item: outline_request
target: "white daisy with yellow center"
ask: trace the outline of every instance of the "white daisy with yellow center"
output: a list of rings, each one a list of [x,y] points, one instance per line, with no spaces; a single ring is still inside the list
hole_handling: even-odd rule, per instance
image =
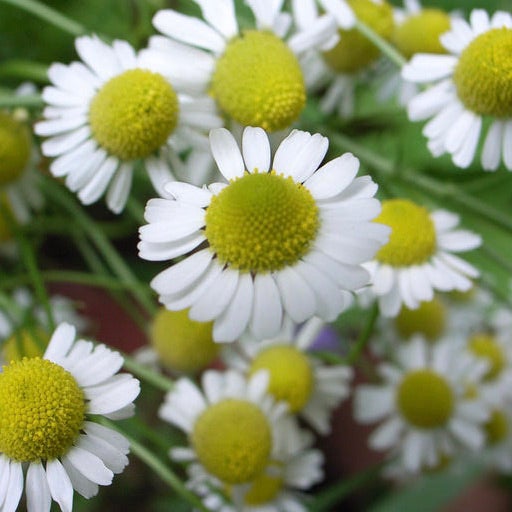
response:
[[[512,47],[512,15],[499,10],[490,17],[486,11],[478,9],[471,12],[469,23],[461,19],[452,20],[451,30],[441,36],[441,42],[450,55],[416,54],[402,70],[402,75],[405,80],[417,83],[436,83],[410,100],[408,107],[409,118],[414,121],[430,119],[423,129],[423,133],[428,139],[428,147],[435,157],[449,152],[455,165],[464,168],[469,166],[474,159],[484,123],[490,121],[481,154],[481,164],[485,170],[496,170],[502,160],[508,170],[512,170],[512,94],[509,86],[512,67],[511,51]]]
[[[139,393],[139,382],[128,374],[116,375],[123,363],[121,355],[101,345],[96,346],[85,340],[75,340],[75,328],[63,322],[55,331],[43,357],[24,358],[4,366],[0,375],[0,407],[2,414],[0,425],[0,509],[16,510],[23,490],[23,472],[26,467],[26,496],[28,512],[49,511],[52,499],[58,503],[62,511],[72,511],[73,489],[86,498],[94,497],[100,485],[111,485],[113,474],[122,472],[128,461],[129,443],[121,434],[97,423],[90,416],[102,416],[114,419],[126,418],[133,413],[133,401]]]
[[[242,136],[242,153],[233,137],[226,129],[213,130],[210,134],[212,153],[220,171],[229,183],[217,183],[201,188],[178,182],[167,183],[166,190],[174,199],[152,199],[147,204],[145,217],[149,224],[140,228],[139,255],[148,260],[167,260],[186,255],[184,259],[155,277],[150,285],[160,294],[160,301],[170,310],[190,309],[189,316],[196,321],[214,321],[213,336],[216,341],[233,342],[247,329],[258,339],[274,337],[280,331],[284,312],[298,323],[317,315],[327,321],[334,320],[351,300],[351,291],[367,283],[369,276],[360,263],[370,260],[387,239],[389,228],[370,222],[380,211],[380,202],[373,198],[377,188],[369,177],[355,178],[360,162],[349,152],[319,167],[327,151],[329,141],[323,136],[295,130],[279,145],[272,162],[269,140],[262,128],[247,127]]]
[[[203,503],[209,510],[223,512],[307,512],[304,503],[304,495],[299,495],[297,491],[305,491],[323,478],[322,464],[323,456],[319,450],[311,449],[314,438],[309,432],[298,428],[296,421],[290,417],[283,417],[278,428],[273,457],[267,468],[252,481],[244,485],[229,486],[208,474],[201,465],[191,464],[187,469],[189,477],[187,485],[202,497]]]
[[[506,403],[500,407],[492,410],[489,418],[484,425],[484,429],[486,437],[486,443],[485,448],[479,456],[479,461],[483,461],[484,465],[489,469],[508,474],[512,473],[512,412],[510,403]]]
[[[450,458],[464,449],[476,450],[483,447],[485,439],[483,429],[484,423],[489,417],[489,410],[478,397],[479,386],[487,368],[487,364],[465,353],[459,344],[448,338],[433,345],[417,337],[397,349],[395,362],[380,364],[378,371],[383,380],[383,385],[360,385],[355,392],[355,418],[362,423],[371,423],[381,420],[385,420],[370,436],[369,443],[372,448],[387,451],[398,458],[397,462],[407,471],[415,473],[423,469],[436,467],[446,457]]]
[[[391,227],[392,231],[389,242],[380,249],[374,260],[365,266],[372,274],[372,284],[369,292],[378,300],[381,313],[388,317],[395,317],[403,304],[411,309],[417,309],[422,301],[429,301],[433,299],[434,290],[445,291],[457,290],[466,291],[472,287],[472,280],[480,274],[476,268],[452,253],[468,251],[477,248],[481,243],[481,237],[467,230],[456,229],[460,218],[451,212],[440,210],[430,212],[425,208],[407,199],[392,199],[383,201],[381,213],[375,221]]]
[[[326,113],[336,113],[342,117],[348,117],[353,114],[355,106],[355,91],[358,84],[367,79],[369,72],[377,63],[380,57],[380,50],[353,26],[357,18],[385,39],[390,39],[393,29],[393,10],[390,4],[382,0],[365,0],[325,1],[321,3],[328,14],[335,18],[338,26],[337,39],[332,39],[321,48],[306,53],[300,61],[306,78],[306,88],[312,92],[325,91],[319,103],[321,110]],[[319,14],[313,0],[297,0],[294,4],[295,9],[294,14],[295,20],[299,27],[306,27],[310,22],[307,17],[301,14],[299,7],[304,2],[303,10],[308,4],[311,18]]]
[[[189,437],[190,447],[172,448],[170,454],[172,459],[199,463],[209,475],[230,486],[237,486],[249,483],[266,469],[276,453],[276,445],[275,441],[278,437],[279,419],[286,413],[287,407],[285,403],[277,403],[267,394],[268,376],[266,372],[260,372],[248,379],[232,369],[225,372],[209,370],[202,375],[202,389],[198,388],[190,379],[182,378],[175,382],[173,389],[167,394],[159,412],[159,416],[184,431]]]
[[[44,89],[43,98],[48,105],[43,112],[45,119],[34,126],[38,135],[51,137],[41,145],[45,156],[56,157],[49,168],[55,177],[65,177],[68,188],[76,193],[84,204],[92,204],[105,194],[107,206],[116,214],[123,210],[129,194],[135,167],[142,161],[158,193],[162,191],[162,183],[175,178],[169,167],[175,171],[183,167],[176,155],[177,151],[194,148],[204,153],[207,146],[206,135],[211,128],[223,125],[216,113],[213,101],[206,96],[191,97],[179,81],[179,72],[143,52],[137,53],[127,42],[117,40],[110,46],[95,37],[84,36],[76,39],[75,48],[83,62],[74,62],[69,65],[56,63],[51,65],[48,72],[52,85]]]
[[[195,89],[209,92],[227,118],[243,126],[259,126],[270,132],[286,129],[297,120],[305,105],[306,95],[303,76],[297,57],[311,48],[321,45],[332,37],[336,29],[334,18],[327,16],[310,20],[308,27],[300,30],[291,27],[291,16],[283,11],[283,1],[251,0],[246,1],[254,16],[256,27],[242,31],[238,23],[234,0],[194,0],[201,10],[204,21],[172,10],[160,10],[153,19],[154,27],[167,37],[155,36],[150,39],[150,49],[156,58],[171,59],[175,66],[181,66],[184,79]]]
[[[287,403],[292,414],[299,415],[318,432],[324,435],[330,433],[330,413],[348,396],[350,386],[349,382],[352,376],[352,368],[342,365],[327,365],[322,363],[309,349],[318,337],[325,323],[317,318],[313,318],[299,327],[287,318],[280,333],[274,339],[258,340],[243,338],[237,346],[227,347],[223,355],[228,367],[234,368],[249,376],[262,369],[269,372],[269,392],[276,399]]]

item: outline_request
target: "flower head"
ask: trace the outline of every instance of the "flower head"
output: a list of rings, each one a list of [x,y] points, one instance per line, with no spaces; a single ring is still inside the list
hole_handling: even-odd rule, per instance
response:
[[[502,159],[507,169],[512,170],[512,154],[509,150],[512,130],[512,96],[508,86],[512,65],[509,58],[512,41],[512,15],[499,10],[490,17],[484,10],[472,10],[469,23],[461,19],[452,20],[451,30],[441,36],[441,42],[448,51],[449,55],[425,54],[416,54],[402,70],[403,79],[417,83],[436,83],[410,100],[407,108],[410,120],[430,120],[422,131],[429,140],[428,146],[434,157],[448,152],[452,157],[453,163],[459,167],[468,167],[474,159],[481,134],[484,121],[490,120],[490,125],[482,148],[481,161],[484,170],[496,170]]]
[[[54,64],[49,68],[49,77],[53,85],[45,88],[43,98],[48,105],[43,112],[45,119],[35,125],[36,134],[51,137],[41,145],[45,156],[56,157],[49,168],[55,177],[66,177],[67,187],[76,192],[83,204],[91,204],[105,194],[108,207],[116,213],[122,211],[129,195],[134,169],[138,161],[143,162],[156,188],[160,192],[162,181],[175,178],[167,167],[179,167],[175,151],[192,147],[204,151],[206,144],[205,135],[209,129],[221,125],[212,101],[205,97],[190,97],[175,83],[173,75],[163,63],[145,57],[143,52],[137,54],[127,42],[117,40],[110,46],[95,37],[83,36],[76,40],[75,47],[83,62],[74,62],[70,65]]]
[[[148,202],[145,215],[149,224],[140,228],[139,256],[151,260],[166,260],[188,254],[203,243],[203,247],[154,278],[151,285],[160,295],[160,301],[170,310],[190,308],[190,318],[199,321],[214,321],[213,335],[216,341],[233,341],[247,328],[259,339],[275,336],[280,330],[284,312],[299,323],[315,315],[327,320],[334,320],[350,300],[350,291],[367,283],[368,275],[359,264],[371,258],[387,238],[388,228],[370,222],[380,209],[380,203],[372,198],[377,186],[367,177],[354,179],[359,161],[350,154],[345,154],[318,168],[327,151],[328,140],[319,135],[295,130],[279,145],[272,162],[269,141],[261,128],[245,128],[241,152],[231,134],[225,129],[213,130],[210,136],[213,155],[221,172],[230,183],[216,183],[201,189],[177,182],[168,184],[165,189],[174,199],[153,199]]]
[[[0,502],[5,510],[15,510],[23,490],[23,467],[27,466],[26,482],[28,511],[49,510],[52,498],[58,503],[62,511],[72,511],[73,490],[88,498],[94,496],[98,490],[98,485],[110,485],[114,473],[120,473],[126,465],[129,445],[126,439],[115,431],[93,421],[90,415],[100,415],[112,419],[128,417],[133,411],[133,401],[139,393],[139,382],[128,374],[116,375],[123,363],[121,356],[102,345],[95,346],[89,341],[75,339],[75,328],[65,322],[57,327],[42,358],[36,357],[14,361],[4,367],[0,377],[0,404],[3,419],[0,423],[0,471],[4,482],[0,496]]]

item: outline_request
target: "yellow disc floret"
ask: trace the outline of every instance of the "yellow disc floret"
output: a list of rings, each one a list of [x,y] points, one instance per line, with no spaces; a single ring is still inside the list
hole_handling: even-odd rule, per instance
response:
[[[306,96],[303,74],[297,59],[289,47],[279,38],[271,32],[249,31],[230,41],[224,53],[219,59],[212,79],[211,92],[221,109],[239,123],[245,126],[259,126],[269,132],[286,128],[297,120],[305,104]]]
[[[65,454],[78,436],[84,421],[85,405],[83,393],[73,376],[62,367],[50,361],[38,358],[25,359],[7,365],[0,375],[0,451],[11,459],[22,462],[29,462],[55,459]]]
[[[314,386],[314,377],[311,364],[305,354],[293,346],[287,345],[276,345],[262,350],[254,359],[250,367],[250,373],[251,375],[262,369],[268,370],[270,379],[269,383],[268,392],[278,400],[287,402],[292,413],[298,412],[305,406],[309,399]]]
[[[355,28],[348,30],[339,29],[340,40],[333,48],[323,53],[324,60],[330,68],[339,73],[356,73],[375,61],[380,56],[380,50],[365,36]],[[380,36],[386,39],[391,37],[394,24],[392,6],[385,1],[376,3],[372,0],[347,0],[358,19],[364,23]]]
[[[249,482],[263,471],[269,459],[272,443],[271,429],[268,420],[257,406],[247,401],[236,399],[227,399],[209,407],[200,415],[195,424],[191,436],[192,444],[200,461],[209,472],[224,482],[234,484]]]
[[[393,199],[382,202],[382,212],[374,221],[391,227],[392,231],[390,237],[389,242],[380,249],[375,257],[379,262],[396,267],[408,266],[425,263],[436,251],[436,234],[435,227],[427,210],[409,200],[401,199]]]
[[[468,344],[470,351],[480,358],[484,359],[488,362],[489,366],[484,378],[487,380],[492,380],[498,377],[505,366],[506,362],[506,358],[502,348],[493,335],[482,333],[480,334],[475,334],[469,339]]]
[[[512,89],[510,85],[512,78],[512,28],[499,28],[490,30],[476,37],[462,52],[454,72],[453,78],[459,98],[466,108],[480,115],[486,115],[501,118],[512,116]]]
[[[451,22],[447,13],[439,9],[424,9],[419,12],[408,17],[400,24],[396,27],[393,33],[392,41],[405,58],[410,59],[415,53],[430,53],[443,54],[448,52],[441,43],[439,39],[441,35],[449,30]]]
[[[272,469],[273,469],[272,473],[276,473],[276,475],[265,472],[256,477],[251,483],[251,485],[244,498],[245,503],[250,506],[254,506],[263,505],[270,502],[275,499],[278,494],[282,489],[283,485],[283,477],[279,475],[282,473],[282,463],[274,462]]]
[[[454,407],[454,399],[452,389],[444,377],[429,369],[412,370],[405,375],[398,387],[396,397],[398,408],[405,419],[413,426],[424,429],[432,429],[444,426],[451,417]]]
[[[206,212],[206,226],[205,233],[212,251],[216,253],[220,262],[242,271],[266,272],[275,271],[296,263],[308,250],[316,235],[319,224],[318,208],[310,192],[291,178],[270,172],[249,174],[233,181],[211,200]]]
[[[170,311],[161,307],[153,320],[150,331],[150,341],[162,363],[172,370],[189,373],[199,371],[212,362],[219,352],[219,345],[213,341],[212,322],[197,322],[189,318],[187,310],[177,311]]]
[[[30,157],[31,147],[31,141],[30,132],[26,125],[6,113],[0,112],[0,187],[8,184],[18,179],[26,167]]]
[[[100,146],[121,160],[133,160],[147,157],[165,143],[177,125],[179,110],[177,95],[171,86],[162,75],[147,70],[133,69],[112,78],[100,89],[91,102],[89,112],[89,120],[93,136]]]
[[[395,326],[400,335],[405,338],[409,338],[415,334],[421,334],[431,341],[436,340],[443,333],[446,323],[446,309],[442,301],[436,298],[430,301],[421,302],[419,307],[413,310],[403,306],[399,314],[395,319]]]
[[[42,357],[51,336],[41,328],[37,328],[35,329],[20,329],[13,333],[2,345],[3,359],[6,361],[17,361],[22,359],[25,357],[31,358],[36,357]]]
[[[505,439],[508,435],[510,427],[509,422],[505,413],[499,410],[494,410],[491,415],[487,422],[485,423],[484,427],[488,444],[496,444]]]

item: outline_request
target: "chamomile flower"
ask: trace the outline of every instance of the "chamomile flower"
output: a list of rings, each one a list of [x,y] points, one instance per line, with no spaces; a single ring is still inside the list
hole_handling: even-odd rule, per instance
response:
[[[373,198],[377,187],[368,177],[354,178],[360,164],[352,154],[345,154],[318,168],[327,151],[328,141],[324,136],[295,130],[279,145],[272,162],[268,137],[261,128],[248,127],[244,130],[241,153],[231,133],[224,129],[213,130],[210,135],[212,152],[220,171],[229,182],[213,184],[202,189],[178,182],[167,183],[166,189],[175,199],[151,199],[144,214],[148,224],[140,228],[139,255],[147,260],[167,260],[187,254],[183,260],[160,273],[151,283],[162,304],[172,311],[190,308],[189,316],[196,321],[214,321],[213,337],[217,341],[234,341],[247,329],[258,339],[274,337],[280,331],[284,312],[298,323],[317,315],[327,321],[335,319],[351,299],[351,291],[368,282],[368,274],[359,264],[370,259],[387,239],[390,228],[370,221],[380,212],[380,202]],[[189,254],[200,245],[200,251]]]
[[[189,437],[190,447],[172,448],[170,454],[172,459],[199,463],[205,471],[225,484],[235,486],[249,483],[266,469],[276,452],[276,439],[280,436],[276,429],[285,427],[277,421],[287,412],[285,403],[278,404],[267,394],[268,376],[266,372],[262,371],[247,380],[238,372],[231,370],[224,372],[208,370],[202,375],[202,389],[198,388],[192,381],[186,378],[179,379],[167,394],[159,412],[160,417],[184,431]]]
[[[189,374],[199,372],[215,360],[219,353],[220,345],[214,342],[212,331],[213,326],[211,322],[197,322],[189,318],[187,310],[177,311],[171,311],[161,307],[152,320],[149,331],[150,347],[141,349],[137,353],[137,359],[141,362],[158,367],[160,365],[173,372]]]
[[[306,490],[323,478],[322,468],[323,458],[321,451],[310,448],[314,438],[310,433],[298,427],[296,421],[290,417],[284,417],[278,421],[282,422],[278,437],[274,440],[275,448],[272,460],[265,471],[248,484],[230,487],[210,475],[199,464],[192,464],[187,469],[189,476],[187,486],[201,496],[206,507],[210,510],[221,512],[306,512],[307,508],[303,505],[305,496],[297,492]]]
[[[155,187],[159,190],[163,181],[174,178],[168,167],[173,167],[177,151],[196,147],[203,151],[207,146],[206,135],[209,129],[223,124],[216,114],[214,103],[207,96],[193,97],[182,89],[169,67],[145,58],[144,52],[137,53],[127,42],[117,40],[110,46],[95,37],[84,36],[76,39],[75,48],[83,62],[74,62],[69,65],[57,63],[51,65],[48,72],[52,85],[44,89],[43,98],[48,105],[43,112],[45,119],[35,125],[35,133],[50,138],[41,144],[45,156],[56,157],[49,168],[55,177],[65,177],[68,188],[77,193],[83,204],[91,204],[105,194],[108,207],[116,214],[122,211],[129,195],[134,169],[142,161]]]
[[[255,18],[255,27],[241,32],[235,12],[235,4],[233,0],[195,0],[202,12],[204,21],[172,10],[161,10],[154,16],[153,23],[157,30],[168,37],[157,36],[150,38],[150,51],[155,59],[174,61],[170,65],[182,68],[182,79],[195,89],[209,92],[226,117],[243,126],[260,126],[270,132],[286,129],[297,120],[305,104],[306,94],[303,75],[297,57],[308,49],[322,44],[334,35],[336,28],[335,20],[330,15],[310,20],[308,27],[303,30],[291,30],[291,16],[283,11],[283,1],[246,0]]]
[[[508,474],[512,473],[512,411],[509,404],[504,404],[503,406],[492,410],[489,418],[484,425],[484,429],[486,437],[486,447],[479,456],[479,460],[482,460],[486,467]]]
[[[314,352],[307,352],[316,339],[325,324],[317,318],[313,318],[297,329],[293,322],[286,321],[281,332],[275,338],[266,340],[242,339],[237,346],[227,347],[223,355],[228,366],[250,375],[263,369],[269,372],[269,385],[268,392],[277,399],[287,403],[291,413],[299,415],[321,434],[328,434],[330,430],[330,414],[349,393],[349,381],[352,376],[352,368],[342,365],[328,366],[315,357]]]
[[[381,312],[384,316],[392,317],[397,315],[403,303],[410,309],[418,309],[420,302],[433,300],[433,290],[448,291],[453,290],[466,291],[473,286],[471,279],[479,276],[478,269],[452,253],[472,250],[481,244],[481,237],[467,230],[456,229],[459,219],[458,215],[442,210],[431,212],[407,199],[391,199],[383,202],[381,214],[376,218],[377,222],[390,226],[392,230],[389,242],[380,249],[374,260],[365,266],[372,274],[372,284],[369,291],[378,299]]]
[[[377,0],[347,0],[346,3],[351,10],[340,14],[341,1],[324,2],[326,11],[336,19],[339,27],[338,32],[339,39],[337,43],[329,48],[323,48],[318,52],[308,52],[301,62],[306,80],[308,90],[315,91],[327,89],[320,101],[320,109],[327,114],[335,112],[342,117],[347,117],[353,114],[355,103],[355,92],[357,84],[366,79],[369,71],[377,62],[380,56],[380,51],[369,39],[353,27],[354,17],[366,24],[382,37],[387,39],[391,36],[394,24],[392,6],[385,1]],[[308,23],[303,21],[296,15],[297,23]]]
[[[98,415],[113,419],[126,417],[132,413],[133,401],[139,393],[139,382],[128,374],[116,375],[123,363],[121,355],[101,345],[94,347],[92,343],[84,340],[75,340],[75,328],[63,322],[55,331],[43,357],[25,358],[5,366],[0,374],[0,406],[2,410],[2,422],[0,426],[0,470],[2,484],[0,488],[0,506],[2,510],[15,510],[23,492],[23,472],[26,467],[26,490],[27,508],[28,512],[49,511],[52,499],[58,503],[62,511],[72,511],[73,489],[87,499],[98,493],[98,485],[110,485],[114,473],[121,473],[128,462],[129,443],[124,437],[112,429],[94,422],[89,416]]]
[[[405,470],[415,473],[424,468],[436,467],[443,457],[450,457],[464,449],[480,449],[484,443],[483,423],[489,418],[489,409],[471,391],[477,390],[486,370],[486,363],[478,360],[461,350],[461,345],[448,338],[435,344],[430,344],[418,337],[396,349],[396,362],[385,363],[379,366],[378,371],[384,381],[382,385],[360,385],[355,392],[355,418],[362,423],[371,423],[381,420],[385,420],[371,435],[369,443],[372,448],[386,451],[396,456]]]
[[[471,12],[469,23],[461,19],[452,20],[451,30],[441,36],[441,42],[450,55],[418,54],[403,68],[402,75],[404,79],[416,83],[436,83],[413,98],[408,105],[408,117],[414,121],[430,119],[423,129],[423,133],[428,139],[428,146],[434,157],[449,152],[455,165],[464,168],[469,166],[474,159],[484,123],[489,122],[489,127],[483,143],[481,162],[484,170],[496,170],[502,160],[508,170],[512,170],[512,102],[509,85],[509,49],[512,44],[512,16],[508,12],[498,11],[490,17],[485,11],[477,9]]]

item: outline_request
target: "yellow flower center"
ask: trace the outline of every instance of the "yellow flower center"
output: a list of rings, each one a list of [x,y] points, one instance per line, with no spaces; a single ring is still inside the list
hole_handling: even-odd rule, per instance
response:
[[[388,243],[382,247],[376,255],[376,259],[382,263],[396,267],[409,266],[424,263],[433,255],[436,249],[436,234],[434,225],[427,210],[409,200],[401,199],[383,200],[381,213],[374,221],[391,227],[392,231]]]
[[[283,487],[283,480],[282,476],[269,475],[266,471],[258,476],[252,481],[251,486],[245,496],[244,502],[250,506],[256,506],[268,503],[274,500]],[[282,464],[276,461],[273,465],[280,473]]]
[[[426,429],[433,429],[444,426],[451,416],[454,408],[454,397],[450,386],[444,377],[429,369],[412,370],[406,374],[398,387],[396,396],[398,408],[406,420],[415,427]]]
[[[271,172],[248,174],[233,181],[211,200],[206,212],[206,226],[205,233],[212,251],[216,253],[220,262],[242,271],[267,272],[278,270],[295,263],[307,252],[316,235],[319,224],[318,208],[310,192],[291,178]]]
[[[30,132],[27,126],[6,113],[0,112],[0,187],[4,186],[17,180],[23,172],[29,160],[31,151],[31,139]]]
[[[98,92],[91,102],[89,112],[89,120],[93,136],[100,146],[121,160],[132,160],[146,157],[165,144],[178,123],[179,108],[177,95],[171,86],[162,75],[147,70],[133,69],[116,76],[108,81]]]
[[[5,341],[2,346],[4,360],[9,362],[14,361],[18,361],[26,357],[31,358],[38,357],[42,357],[50,339],[50,335],[41,328],[36,328],[31,330],[23,329],[14,332],[12,336]]]
[[[190,438],[199,460],[209,472],[224,482],[234,484],[249,482],[263,471],[268,461],[272,445],[272,435],[268,420],[257,406],[247,401],[236,399],[227,399],[209,407],[200,415],[195,424]]]
[[[421,302],[419,308],[412,310],[403,305],[402,309],[395,319],[395,326],[400,335],[405,338],[409,338],[415,334],[422,334],[429,340],[433,341],[440,337],[444,330],[446,322],[446,309],[441,300],[435,298],[430,301]]]
[[[506,416],[502,411],[498,410],[494,410],[491,415],[488,421],[484,425],[487,441],[489,445],[496,444],[502,441],[508,436],[509,430],[509,422]]]
[[[251,375],[262,369],[268,370],[270,378],[268,391],[278,400],[286,401],[289,405],[290,410],[293,414],[299,411],[305,406],[309,399],[314,386],[314,377],[312,367],[306,355],[294,347],[287,345],[280,345],[270,347],[261,351],[254,359],[250,367],[250,373]]]
[[[510,85],[512,78],[512,28],[499,28],[490,30],[475,38],[462,52],[454,72],[453,78],[457,91],[457,95],[466,108],[480,115],[486,115],[500,118],[512,116],[512,89]]]
[[[397,26],[393,32],[392,41],[399,51],[409,60],[415,53],[427,53],[444,54],[448,52],[441,43],[439,37],[450,29],[451,22],[448,14],[439,9],[423,9],[418,13],[407,17],[404,22]]]
[[[150,332],[150,340],[162,363],[170,369],[188,373],[192,373],[202,369],[215,359],[219,351],[219,345],[214,343],[212,335],[212,322],[203,323],[194,321],[189,318],[187,310],[177,311],[170,311],[161,307],[153,319]]]
[[[506,358],[500,345],[492,335],[482,333],[480,334],[476,334],[471,337],[468,343],[469,350],[478,357],[484,359],[488,362],[489,367],[485,375],[485,380],[493,380],[498,377],[504,368],[506,363]]]
[[[83,393],[72,375],[60,366],[47,360],[36,358],[26,359],[16,361],[5,367],[0,375],[0,451],[10,458],[22,462],[30,462],[55,459],[65,454],[78,436],[84,420],[85,406]]]
[[[365,36],[355,28],[348,30],[339,29],[340,40],[333,48],[323,53],[324,60],[330,68],[339,73],[356,73],[375,61],[380,56],[380,50]],[[392,7],[387,2],[377,3],[371,0],[348,0],[348,3],[354,12],[357,18],[368,26],[379,35],[387,40],[391,37],[394,25]]]
[[[243,126],[259,126],[270,132],[286,128],[297,120],[305,104],[306,96],[304,81],[301,69],[296,57],[285,42],[271,32],[247,31],[244,35],[233,39],[228,44],[224,54],[219,58],[212,79],[211,92],[221,109]]]

